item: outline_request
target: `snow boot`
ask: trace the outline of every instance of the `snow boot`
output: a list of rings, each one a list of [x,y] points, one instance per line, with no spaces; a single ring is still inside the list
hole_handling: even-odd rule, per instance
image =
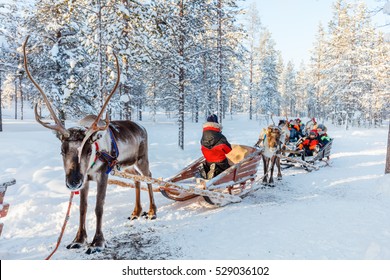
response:
[[[207,179],[209,179],[209,180],[213,178],[214,176],[215,171],[216,167],[216,165],[217,164],[213,163],[210,165],[210,169],[208,173],[207,174]]]
[[[198,169],[198,171],[196,175],[197,175],[198,173],[200,178],[207,179],[207,173],[206,173],[204,164],[201,164]],[[197,177],[198,177],[198,176],[194,176]]]

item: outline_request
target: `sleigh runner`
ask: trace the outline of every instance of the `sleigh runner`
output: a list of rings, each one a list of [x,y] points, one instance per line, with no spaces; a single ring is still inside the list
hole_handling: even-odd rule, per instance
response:
[[[199,177],[199,166],[204,162],[204,158],[201,157],[191,163],[175,175],[164,180],[131,174],[124,171],[113,171],[112,175],[124,178],[150,183],[158,186],[158,190],[167,198],[177,201],[185,201],[199,196],[203,197],[205,201],[211,204],[221,206],[231,203],[241,202],[242,198],[255,190],[256,188],[254,183],[256,179],[258,168],[262,154],[262,150],[244,145],[232,145],[232,150],[227,156],[232,166],[209,181]]]

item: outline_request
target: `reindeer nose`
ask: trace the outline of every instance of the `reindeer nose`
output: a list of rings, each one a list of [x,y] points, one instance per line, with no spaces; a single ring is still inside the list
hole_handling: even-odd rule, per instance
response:
[[[73,191],[81,189],[83,185],[83,178],[77,177],[70,176],[72,177],[68,178],[67,177],[66,184],[67,188]]]

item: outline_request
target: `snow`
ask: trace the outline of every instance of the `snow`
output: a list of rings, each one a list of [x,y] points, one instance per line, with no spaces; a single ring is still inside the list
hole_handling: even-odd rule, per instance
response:
[[[383,13],[389,15],[390,15],[390,2],[386,2],[386,3],[383,8]]]
[[[299,168],[283,170],[283,180],[274,187],[263,187],[239,203],[219,208],[208,204],[200,197],[184,202],[169,201],[159,193],[154,193],[158,209],[158,218],[152,221],[144,220],[131,221],[127,219],[134,205],[134,189],[109,185],[106,201],[103,228],[107,244],[106,252],[92,255],[84,254],[85,248],[70,251],[65,248],[73,239],[77,231],[79,198],[75,197],[67,227],[61,245],[51,259],[58,260],[113,259],[142,260],[390,260],[390,175],[384,175],[387,139],[387,126],[377,129],[355,128],[348,130],[326,123],[330,137],[334,138],[331,166],[309,173]],[[0,259],[5,260],[42,260],[49,255],[54,248],[62,226],[68,205],[69,193],[64,185],[64,175],[60,153],[60,143],[53,133],[36,123],[32,118],[22,121],[9,119],[6,115],[3,119],[3,130],[0,134],[0,159],[1,181],[7,178],[16,178],[16,185],[8,187],[4,202],[11,204],[7,217],[0,219],[5,225],[0,240]],[[159,115],[156,124],[151,121],[152,117],[144,116],[145,121],[139,122],[148,130],[151,169],[154,178],[166,178],[172,176],[200,155],[199,139],[201,135],[202,123],[185,122],[185,151],[180,150],[177,145],[177,126],[175,121]],[[254,120],[250,122],[245,115],[235,115],[223,121],[224,133],[231,143],[254,145],[263,125]],[[92,184],[90,191],[87,225],[89,240],[93,237],[95,222],[93,207],[97,190]],[[142,192],[142,201],[144,210],[148,208],[147,194]]]

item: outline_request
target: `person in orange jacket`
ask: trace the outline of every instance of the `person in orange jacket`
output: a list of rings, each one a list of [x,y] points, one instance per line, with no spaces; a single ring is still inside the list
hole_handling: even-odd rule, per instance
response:
[[[300,144],[299,143],[298,149],[300,150],[304,150],[306,156],[312,156],[314,152],[317,152],[319,148],[318,134],[317,133],[315,130],[311,130],[309,133],[308,137]]]

